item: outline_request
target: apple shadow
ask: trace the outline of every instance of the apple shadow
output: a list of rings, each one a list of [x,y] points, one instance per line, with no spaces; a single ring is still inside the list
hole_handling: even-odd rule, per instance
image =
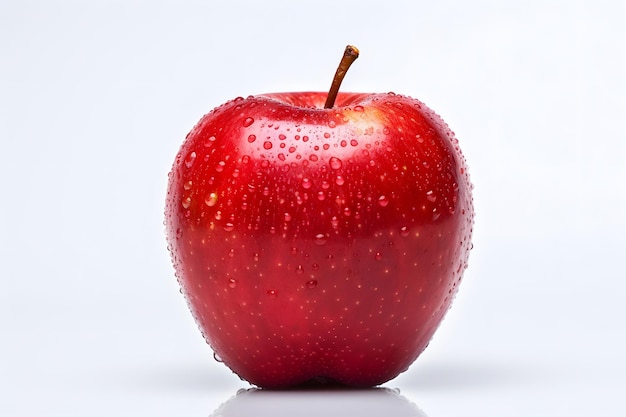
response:
[[[483,390],[533,382],[539,379],[543,381],[552,376],[548,370],[535,369],[521,364],[484,360],[447,362],[418,362],[407,371],[388,383],[396,387],[424,392],[452,392],[460,390],[475,389]],[[215,369],[208,369],[197,364],[180,364],[176,366],[163,366],[136,371],[124,378],[125,385],[153,392],[195,392],[200,393],[222,391],[229,386],[235,389],[242,384],[236,376],[226,369],[218,374]],[[371,395],[382,395],[378,392],[388,392],[389,388],[382,387],[366,389],[355,389],[342,386],[326,386],[322,385],[283,390],[267,390],[251,388],[251,391],[242,398],[254,397],[289,396],[294,397],[317,398],[321,393],[335,395],[342,392],[354,398],[370,391]]]
[[[416,405],[400,394],[398,390],[383,388],[354,389],[338,387],[331,388],[305,388],[289,390],[266,390],[254,388],[240,390],[212,413],[209,417],[233,417],[254,416],[291,417],[295,416],[306,417],[343,417],[352,415],[362,417],[378,417],[382,415],[416,417],[428,417]]]

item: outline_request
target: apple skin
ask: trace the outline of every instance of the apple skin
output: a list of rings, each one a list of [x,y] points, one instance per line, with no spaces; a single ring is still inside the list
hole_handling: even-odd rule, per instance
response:
[[[440,117],[418,100],[392,93],[380,94],[339,93],[334,108],[323,109],[326,92],[274,93],[231,100],[205,115],[187,136],[170,171],[166,203],[166,231],[176,275],[193,316],[215,355],[244,380],[264,388],[285,388],[317,380],[359,387],[380,385],[406,370],[428,344],[455,296],[470,254],[474,214],[469,175],[457,139]]]

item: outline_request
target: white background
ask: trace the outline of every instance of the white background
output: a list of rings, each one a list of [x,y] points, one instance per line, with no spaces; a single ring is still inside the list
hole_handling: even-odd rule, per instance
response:
[[[403,397],[389,396],[389,415],[466,416],[624,416],[626,383],[626,274],[626,144],[626,18],[624,1],[597,0],[459,1],[150,1],[1,1],[0,9],[0,416],[153,416],[312,415],[381,415],[372,390],[363,396],[302,393],[242,394],[218,411],[218,406],[247,385],[213,360],[179,294],[166,249],[162,221],[167,172],[186,133],[205,112],[233,97],[273,91],[326,90],[346,43],[360,47],[361,55],[344,82],[343,91],[397,92],[421,99],[443,116],[457,134],[470,165],[476,204],[475,248],[456,303],[431,344],[410,370],[384,386],[399,389]],[[398,397],[405,411],[391,411]]]

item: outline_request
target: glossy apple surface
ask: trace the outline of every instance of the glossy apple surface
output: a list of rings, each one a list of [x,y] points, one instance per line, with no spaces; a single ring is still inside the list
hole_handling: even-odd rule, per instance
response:
[[[262,95],[235,99],[211,111],[199,121],[184,141],[170,174],[166,207],[166,224],[169,246],[182,291],[205,338],[217,356],[240,377],[261,387],[287,387],[310,381],[332,381],[353,386],[372,386],[388,381],[407,369],[425,348],[451,304],[467,264],[473,224],[471,186],[464,159],[453,134],[446,124],[420,101],[402,95],[339,93],[334,108],[323,109],[326,93],[306,92]]]

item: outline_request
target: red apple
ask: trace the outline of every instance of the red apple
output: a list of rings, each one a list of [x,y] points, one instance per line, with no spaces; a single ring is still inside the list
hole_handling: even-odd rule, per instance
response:
[[[384,383],[406,370],[425,348],[452,302],[468,260],[474,216],[469,176],[458,143],[449,127],[419,100],[391,93],[382,94],[336,93],[350,59],[356,59],[356,50],[348,48],[329,94],[312,92],[269,94],[234,99],[206,114],[187,136],[173,164],[167,193],[166,224],[169,247],[181,289],[205,338],[219,359],[245,380],[262,387],[286,387],[313,381],[329,381],[352,386],[372,386]]]

